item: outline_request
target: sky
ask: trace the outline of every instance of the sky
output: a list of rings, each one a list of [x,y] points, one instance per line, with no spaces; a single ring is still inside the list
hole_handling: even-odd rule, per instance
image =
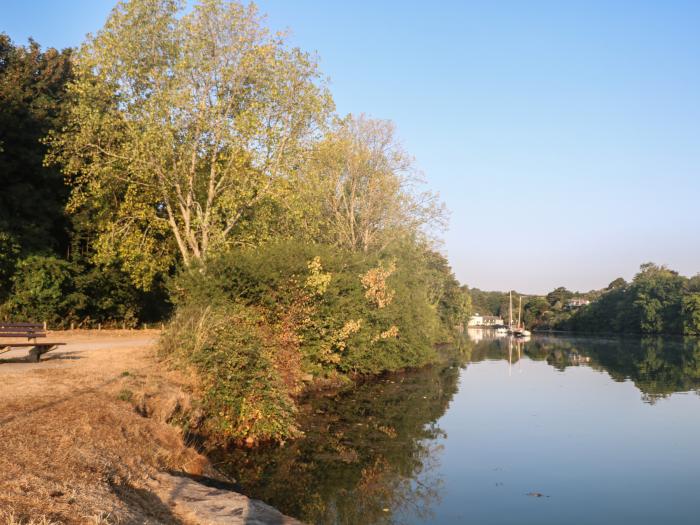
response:
[[[414,156],[431,189],[438,191],[452,213],[442,247],[462,284],[487,290],[516,290],[526,293],[544,293],[558,286],[583,291],[603,287],[617,277],[631,278],[643,262],[663,263],[685,275],[700,273],[700,2],[694,1],[460,1],[427,2],[362,0],[330,2],[314,0],[262,0],[257,2],[273,30],[290,29],[290,43],[318,54],[322,70],[328,76],[339,114],[356,113],[394,121],[406,150]],[[110,0],[0,0],[0,28],[19,44],[31,36],[44,46],[78,46],[87,32],[98,32],[114,3]]]

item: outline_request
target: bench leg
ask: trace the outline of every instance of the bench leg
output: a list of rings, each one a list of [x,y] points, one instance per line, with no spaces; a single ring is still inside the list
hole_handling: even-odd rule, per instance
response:
[[[32,362],[39,362],[41,358],[41,355],[50,351],[56,347],[55,345],[38,345],[34,347],[29,351],[29,360]]]
[[[42,347],[38,346],[36,346],[29,350],[29,361],[34,362],[39,362],[41,357],[42,353],[45,353],[42,351]]]

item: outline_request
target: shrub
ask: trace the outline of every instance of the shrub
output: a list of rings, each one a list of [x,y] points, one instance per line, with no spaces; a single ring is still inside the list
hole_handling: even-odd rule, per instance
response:
[[[218,305],[209,306],[195,305],[180,308],[165,335],[161,345],[163,352],[181,365],[194,368],[201,382],[203,411],[206,415],[206,433],[214,440],[224,444],[231,442],[252,444],[263,441],[281,441],[300,434],[294,422],[295,406],[283,381],[275,361],[274,348],[269,345],[259,327],[260,316],[251,308],[234,303],[228,306]]]
[[[202,382],[203,398],[209,432],[225,441],[280,441],[296,435],[294,397],[304,390],[304,380],[314,379],[322,383],[346,383],[356,375],[369,375],[424,365],[437,358],[432,344],[442,329],[439,312],[439,294],[433,304],[429,299],[428,284],[436,279],[419,250],[403,250],[379,256],[353,253],[332,246],[285,242],[265,245],[254,249],[235,249],[208,261],[206,267],[183,272],[170,284],[177,313],[162,344],[165,355],[173,356],[178,364],[194,368]]]
[[[55,326],[64,326],[77,319],[77,311],[86,304],[87,298],[75,289],[75,278],[79,270],[74,264],[51,256],[42,256],[34,255],[21,260],[17,265],[17,269],[12,281],[12,293],[3,308],[5,316],[12,315],[14,319],[20,321],[41,322],[46,321]]]

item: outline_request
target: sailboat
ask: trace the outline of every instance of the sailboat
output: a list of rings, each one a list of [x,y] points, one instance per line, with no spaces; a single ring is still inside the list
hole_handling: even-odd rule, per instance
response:
[[[523,324],[521,324],[522,296],[519,298],[518,317],[517,324],[513,324],[512,299],[512,290],[509,293],[509,318],[508,333],[515,337],[522,338],[529,337],[531,334],[531,332],[525,328]]]
[[[520,338],[530,337],[531,333],[529,330],[525,329],[524,325],[521,322],[522,298],[522,296],[519,297],[518,318],[518,322],[516,327],[513,331],[513,336]],[[512,296],[511,301],[512,303]]]

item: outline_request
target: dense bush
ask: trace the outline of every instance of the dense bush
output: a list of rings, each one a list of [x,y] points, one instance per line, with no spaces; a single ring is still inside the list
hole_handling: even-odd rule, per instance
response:
[[[75,313],[83,307],[86,301],[86,297],[75,289],[75,278],[78,272],[78,268],[66,261],[49,256],[41,256],[35,255],[22,260],[18,263],[16,272],[12,279],[12,293],[3,308],[6,318],[10,313],[15,320],[41,322],[45,321],[54,326],[69,323],[76,320]]]
[[[201,381],[203,411],[206,416],[204,432],[214,440],[224,443],[232,441],[237,442],[279,441],[298,435],[294,420],[295,405],[278,369],[280,356],[274,354],[275,349],[270,343],[260,325],[261,318],[254,309],[235,302],[227,306],[219,303],[211,305],[192,304],[179,309],[163,339],[161,347],[164,353],[179,363],[193,367]]]
[[[405,249],[382,256],[358,254],[328,246],[285,242],[266,245],[257,249],[236,249],[208,262],[206,269],[183,272],[173,283],[172,289],[178,312],[164,341],[164,351],[182,364],[195,367],[203,379],[205,412],[211,416],[208,426],[216,435],[233,440],[278,440],[295,435],[292,397],[303,390],[304,381],[343,383],[359,375],[379,373],[423,365],[436,359],[434,344],[447,330],[440,323],[443,316],[452,321],[459,307],[440,296],[431,301],[430,292],[437,276],[427,263],[425,251]],[[443,268],[443,281],[453,282],[449,267]],[[442,282],[441,289],[450,289]]]
[[[6,302],[0,306],[0,317],[17,321],[47,322],[52,328],[66,328],[72,324],[83,327],[90,327],[100,324],[108,326],[133,327],[141,320],[151,320],[162,319],[167,313],[167,301],[162,289],[155,289],[147,293],[136,289],[123,271],[108,267],[87,266],[52,256],[32,255],[19,261],[10,280],[10,288]]]

